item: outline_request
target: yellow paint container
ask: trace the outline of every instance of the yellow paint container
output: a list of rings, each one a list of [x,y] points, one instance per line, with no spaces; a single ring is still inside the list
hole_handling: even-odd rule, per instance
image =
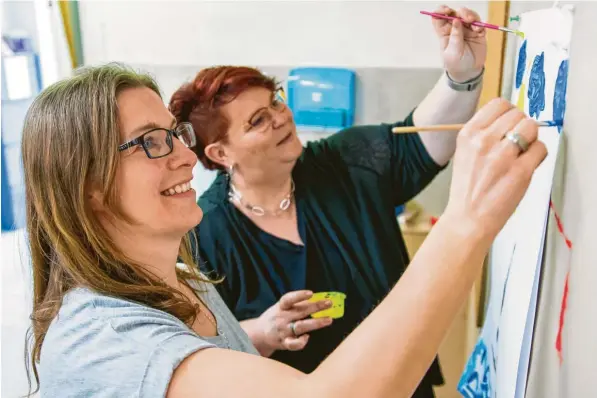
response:
[[[344,314],[344,307],[346,295],[340,292],[318,292],[313,294],[309,301],[314,302],[325,300],[331,300],[333,307],[311,314],[311,318],[318,318],[329,317],[335,319],[342,318]]]

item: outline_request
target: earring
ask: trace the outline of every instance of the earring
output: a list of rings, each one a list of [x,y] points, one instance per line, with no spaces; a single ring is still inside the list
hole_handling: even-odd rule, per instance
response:
[[[228,168],[228,178],[231,179],[234,173],[234,165],[230,165]]]

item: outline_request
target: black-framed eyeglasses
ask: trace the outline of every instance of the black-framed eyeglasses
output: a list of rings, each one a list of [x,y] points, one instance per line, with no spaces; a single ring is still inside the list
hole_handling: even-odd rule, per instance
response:
[[[187,122],[183,122],[173,129],[155,128],[144,133],[138,137],[119,146],[119,151],[123,151],[136,145],[141,145],[145,152],[148,158],[153,159],[160,158],[169,155],[173,150],[173,137],[178,138],[186,147],[191,148],[195,146],[196,142],[196,137],[192,125]]]

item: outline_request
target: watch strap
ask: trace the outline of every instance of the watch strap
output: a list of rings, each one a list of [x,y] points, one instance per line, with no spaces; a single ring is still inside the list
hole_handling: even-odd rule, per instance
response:
[[[449,75],[447,71],[445,71],[449,86],[456,91],[473,91],[482,83],[485,68],[484,67],[479,75],[467,81],[461,83],[453,80]]]

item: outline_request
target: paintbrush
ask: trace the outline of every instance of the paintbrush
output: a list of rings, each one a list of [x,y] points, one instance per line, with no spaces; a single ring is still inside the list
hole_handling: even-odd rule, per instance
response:
[[[397,127],[392,128],[392,132],[397,134],[404,133],[429,132],[430,131],[438,132],[453,131],[458,131],[462,129],[466,124],[439,124],[441,125],[419,126]],[[563,121],[559,121],[538,121],[537,124],[541,127],[558,127],[563,125]]]
[[[420,11],[420,13],[426,15],[438,18],[449,20],[457,20],[461,21],[464,25],[472,25],[486,28],[493,29],[515,34],[524,39],[524,33],[521,31],[507,28],[485,22],[477,21],[471,23],[465,22],[462,18],[458,17],[450,16],[442,14],[425,11]]]

